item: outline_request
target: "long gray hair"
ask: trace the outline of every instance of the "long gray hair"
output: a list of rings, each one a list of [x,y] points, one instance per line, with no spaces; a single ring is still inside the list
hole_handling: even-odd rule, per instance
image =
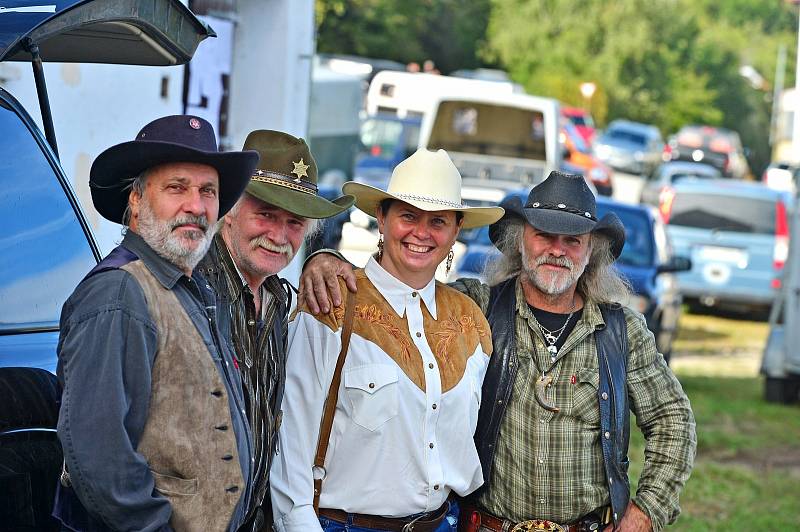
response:
[[[592,232],[590,241],[592,249],[586,268],[578,281],[577,289],[584,298],[592,300],[597,303],[626,303],[632,294],[630,284],[620,274],[614,266],[614,258],[611,252],[611,242],[606,236]],[[500,226],[500,237],[496,245],[502,253],[487,263],[482,276],[491,287],[508,279],[519,275],[523,272],[522,247],[525,221],[516,217],[511,217]]]

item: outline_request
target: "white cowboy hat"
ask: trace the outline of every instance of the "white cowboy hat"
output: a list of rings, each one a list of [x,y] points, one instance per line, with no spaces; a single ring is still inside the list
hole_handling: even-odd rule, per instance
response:
[[[436,152],[420,149],[397,165],[393,171],[386,191],[367,185],[350,181],[343,185],[343,193],[355,196],[355,206],[370,216],[375,216],[377,206],[385,199],[397,199],[425,211],[457,211],[463,213],[463,229],[492,224],[504,215],[504,209],[497,207],[471,207],[461,204],[461,175],[445,150],[440,149]]]

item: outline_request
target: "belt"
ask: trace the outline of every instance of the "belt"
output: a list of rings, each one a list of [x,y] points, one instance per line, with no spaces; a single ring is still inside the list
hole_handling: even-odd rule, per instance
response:
[[[319,515],[344,524],[351,524],[358,527],[369,528],[397,532],[434,532],[445,518],[449,509],[449,502],[446,501],[441,507],[436,510],[413,517],[393,518],[346,512],[342,510],[319,508]]]
[[[488,530],[494,532],[519,532],[540,531],[563,532],[588,532],[601,531],[603,526],[611,522],[611,516],[610,507],[602,507],[570,524],[559,524],[548,520],[536,519],[515,523],[509,520],[497,517],[486,512],[462,504],[461,522],[465,524],[459,529],[466,532],[475,532],[483,530]]]

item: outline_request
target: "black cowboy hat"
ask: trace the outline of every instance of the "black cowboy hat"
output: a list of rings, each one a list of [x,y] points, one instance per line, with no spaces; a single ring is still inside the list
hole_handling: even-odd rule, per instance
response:
[[[219,175],[219,218],[231,209],[247,185],[258,162],[258,153],[254,151],[232,152],[219,152],[213,128],[210,123],[199,117],[184,115],[174,115],[157,119],[144,126],[134,140],[115,145],[102,152],[93,162],[90,173],[90,188],[94,206],[103,217],[115,223],[123,223],[123,216],[128,204],[128,181],[149,168],[164,163],[184,162],[204,164],[214,167]]]
[[[613,213],[608,213],[599,221],[596,216],[596,199],[582,176],[553,171],[543,182],[533,187],[524,205],[518,195],[506,200],[499,205],[505,209],[505,216],[489,227],[489,237],[496,246],[501,235],[503,224],[511,217],[521,218],[536,229],[552,234],[575,235],[596,232],[608,237],[611,243],[611,251],[615,259],[619,257],[625,242],[625,230],[618,216]]]

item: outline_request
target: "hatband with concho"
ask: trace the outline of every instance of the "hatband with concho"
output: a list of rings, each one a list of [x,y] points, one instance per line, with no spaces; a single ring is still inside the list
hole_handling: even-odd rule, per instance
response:
[[[313,195],[318,195],[318,188],[315,184],[297,177],[292,177],[276,172],[271,171],[257,170],[251,178],[252,180],[284,187],[308,194]]]

